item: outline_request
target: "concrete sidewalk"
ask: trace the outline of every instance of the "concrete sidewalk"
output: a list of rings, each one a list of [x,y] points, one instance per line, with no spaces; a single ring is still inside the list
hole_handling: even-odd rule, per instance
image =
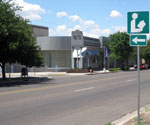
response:
[[[56,76],[60,76],[58,75],[62,76],[60,75],[66,75],[66,72],[28,72],[28,76],[31,77],[43,77]],[[21,73],[6,73],[6,77],[8,78],[11,77],[9,78],[21,77]]]
[[[43,77],[58,76],[65,76],[66,75],[77,76],[81,75],[79,76],[84,75],[98,74],[105,73],[109,73],[109,71],[95,71],[92,73],[87,72],[89,73],[73,73],[59,72],[28,72],[28,76],[31,77]],[[9,78],[9,77],[12,78],[21,77],[21,73],[6,73],[6,77]],[[2,76],[0,73],[0,78]]]

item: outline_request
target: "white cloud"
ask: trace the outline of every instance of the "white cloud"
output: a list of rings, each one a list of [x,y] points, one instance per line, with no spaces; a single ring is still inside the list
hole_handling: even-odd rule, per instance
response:
[[[94,24],[96,23],[92,20],[86,20],[88,21],[84,20],[86,21],[82,20],[84,21],[80,23],[84,23],[83,24],[86,29],[91,27],[92,28],[98,28],[97,25],[98,24]]]
[[[65,25],[59,25],[58,27],[57,25],[56,32],[55,34],[57,35],[64,36],[70,36],[72,31],[74,31],[70,28],[69,28]]]
[[[14,0],[11,2],[13,2],[18,5],[22,7],[22,9],[21,7],[22,11],[18,11],[17,14],[19,14],[23,17],[27,19],[34,20],[40,20],[42,17],[39,15],[45,13],[45,10],[40,7],[40,5],[28,3],[23,0]]]
[[[127,26],[113,26],[113,30],[114,28],[116,32],[120,31],[121,32],[127,32]]]
[[[69,15],[65,12],[60,12],[56,13],[56,16],[59,18],[63,16],[68,17],[66,18],[72,21],[72,22],[70,25],[69,23],[66,25],[59,25],[57,26],[55,31],[53,31],[53,34],[57,35],[61,35],[61,36],[65,35],[66,36],[70,36],[72,31],[77,30],[77,29],[83,31],[84,36],[95,37],[95,38],[99,38],[99,36],[107,36],[111,34],[112,32],[112,30],[110,29],[101,29],[98,24],[94,23],[96,22],[92,20],[85,20],[81,18],[81,17],[77,15],[72,15],[74,16]],[[51,33],[50,35],[52,36]]]
[[[81,26],[79,25],[75,25],[74,28],[74,30],[82,30]]]
[[[89,32],[83,32],[83,35],[86,36],[90,37],[99,38],[99,35],[98,34],[94,34]]]
[[[90,20],[86,21],[84,21],[84,25],[87,26],[94,25],[96,23],[94,21]]]
[[[62,31],[67,29],[67,26],[65,25],[59,25],[58,27],[57,25],[56,31],[59,31],[57,32]]]
[[[122,17],[122,15],[119,11],[115,10],[112,10],[110,14],[110,17],[117,17],[115,18],[119,17]]]
[[[75,16],[69,16],[69,20],[70,19],[73,21],[79,21],[80,19],[81,18],[77,15],[73,15]]]
[[[56,15],[59,19],[60,18],[64,16],[68,17],[67,16],[69,15],[65,12],[60,12],[56,13]]]
[[[109,29],[103,29],[102,32],[102,34],[106,34],[107,36],[113,32]]]

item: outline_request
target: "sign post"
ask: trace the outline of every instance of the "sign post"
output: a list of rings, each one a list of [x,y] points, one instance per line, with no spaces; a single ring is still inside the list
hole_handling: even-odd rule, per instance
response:
[[[150,33],[149,32],[149,11],[141,11],[137,12],[128,12],[127,17],[127,24],[128,22],[127,29],[129,35],[130,33],[130,46],[137,46],[137,78],[138,76],[137,81],[137,113],[138,121],[138,125],[140,125],[140,46],[146,46],[147,44],[146,39],[147,41],[146,34]]]
[[[108,47],[105,47],[105,56],[107,59],[107,68],[109,71],[109,56]]]
[[[104,67],[103,71],[106,71],[106,64],[105,53],[106,55],[105,50],[105,45],[104,48]]]
[[[137,88],[138,94],[138,98],[137,102],[138,106],[136,107],[138,107],[137,111],[138,119],[138,125],[140,125],[140,48],[138,44],[137,49],[137,60],[138,68],[137,66],[138,70],[137,68],[138,72],[138,77],[137,75],[138,79],[138,83]]]

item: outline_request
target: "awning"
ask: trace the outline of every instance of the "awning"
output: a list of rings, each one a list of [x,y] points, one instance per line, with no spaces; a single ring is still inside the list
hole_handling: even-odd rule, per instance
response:
[[[97,51],[88,51],[88,55],[99,55],[99,52]]]
[[[85,56],[86,53],[88,53],[88,55],[97,55],[98,57],[99,53],[98,51],[85,51],[80,54],[83,56]]]

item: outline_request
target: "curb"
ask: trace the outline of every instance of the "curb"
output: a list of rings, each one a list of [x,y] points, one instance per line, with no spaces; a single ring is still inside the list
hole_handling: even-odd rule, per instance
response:
[[[137,109],[136,111],[129,113],[119,119],[112,122],[111,121],[112,125],[122,125],[129,121],[130,120],[136,117],[137,117]],[[140,114],[144,112],[145,112],[145,108],[148,107],[150,107],[150,104],[149,104],[145,105],[145,106],[140,108]]]
[[[130,120],[137,116],[137,111],[134,111],[134,112],[126,114],[126,115],[115,121],[112,122],[111,121],[112,125],[123,125],[124,124]]]

